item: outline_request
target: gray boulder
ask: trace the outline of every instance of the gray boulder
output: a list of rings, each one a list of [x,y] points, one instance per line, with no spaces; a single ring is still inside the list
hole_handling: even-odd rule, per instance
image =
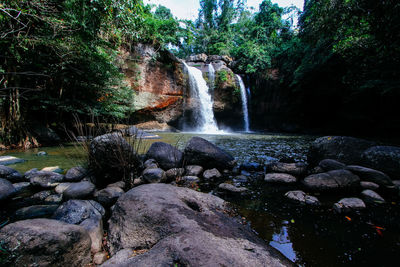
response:
[[[377,203],[381,204],[386,202],[380,195],[375,192],[371,190],[368,189],[363,191],[362,190],[361,194],[365,201],[368,202],[373,203]]]
[[[349,171],[345,170],[334,170],[324,173],[314,174],[307,177],[303,180],[303,183],[308,189],[318,191],[333,191],[341,189],[349,189],[358,187],[360,184],[360,178]]]
[[[200,181],[200,179],[196,176],[184,176],[181,178],[181,182],[182,180],[184,184],[196,183]]]
[[[303,205],[307,205],[318,206],[320,205],[320,201],[316,197],[308,195],[304,192],[299,190],[295,191],[290,191],[285,194],[285,197],[297,203],[299,203]]]
[[[39,186],[43,188],[53,188],[55,187],[64,180],[64,176],[60,174],[54,172],[48,171],[36,171],[38,172],[33,172],[28,175],[27,177],[30,181],[30,183],[34,186]]]
[[[185,168],[185,174],[189,176],[199,176],[201,175],[203,171],[203,167],[198,165],[187,165]]]
[[[331,159],[325,159],[321,161],[320,161],[318,166],[322,168],[324,171],[328,171],[341,169],[345,169],[346,165],[338,161]]]
[[[361,180],[366,181],[372,182],[382,186],[393,185],[392,181],[387,175],[382,172],[378,171],[368,168],[360,166],[352,165],[346,167],[346,169],[359,176]]]
[[[44,218],[51,217],[58,207],[58,205],[35,205],[33,206],[25,207],[17,210],[15,213],[15,216],[17,220],[21,220],[39,218]]]
[[[217,179],[222,177],[221,173],[215,168],[207,170],[206,169],[203,173],[203,178],[207,180],[212,180]]]
[[[178,168],[182,167],[183,163],[183,153],[175,147],[169,144],[162,142],[154,142],[150,147],[146,154],[146,158],[151,159],[155,159],[159,165],[162,169],[167,170],[173,168]]]
[[[10,181],[0,178],[0,201],[3,200],[4,200],[10,197],[15,193],[15,189],[13,185]]]
[[[61,183],[55,187],[55,192],[59,194],[62,194],[67,188],[73,184],[74,183]]]
[[[267,165],[266,166],[267,172],[281,173],[285,173],[298,176],[300,175],[304,175],[306,173],[307,169],[307,165],[304,163],[288,163],[278,162],[274,162]]]
[[[12,156],[0,156],[0,165],[9,165],[25,162],[25,161],[26,160],[22,159]]]
[[[94,172],[96,179],[96,185],[103,187],[111,183],[126,179],[129,180],[131,175],[135,175],[142,166],[141,160],[130,144],[123,138],[121,134],[115,133],[99,136],[93,139],[90,145],[89,158],[89,169]]]
[[[23,182],[24,180],[23,176],[17,171],[11,168],[6,166],[0,165],[0,178],[5,179],[13,183]]]
[[[29,180],[29,177],[34,173],[39,171],[38,168],[33,168],[29,170],[24,173],[24,177]]]
[[[105,207],[111,207],[124,192],[124,190],[118,187],[105,187],[107,188],[98,191],[94,194],[95,200]]]
[[[208,57],[206,54],[196,54],[198,55],[194,55],[187,57],[186,61],[189,62],[206,62]]]
[[[63,192],[63,197],[66,199],[86,199],[92,197],[95,190],[95,185],[90,182],[84,181],[76,183],[71,183]]]
[[[228,204],[221,199],[209,194],[200,193],[190,189],[177,187],[165,184],[150,184],[137,187],[120,197],[116,204],[109,222],[109,232],[108,239],[111,255],[118,254],[119,258],[115,260],[112,258],[102,266],[150,266],[172,266],[177,262],[183,263],[188,266],[292,266],[292,264],[279,253],[259,238],[246,226],[241,224],[234,218],[228,216],[223,212],[228,210]],[[146,253],[132,257],[132,253],[125,258],[129,254],[125,253],[121,256],[117,252],[128,248],[132,249],[136,248],[149,249]]]
[[[80,181],[88,175],[88,170],[80,166],[76,166],[78,167],[74,167],[68,170],[65,176],[65,181],[70,182],[76,182]]]
[[[18,183],[14,183],[13,185],[15,190],[15,194],[18,195],[24,194],[28,192],[29,192],[30,188],[31,188],[31,184],[28,182],[20,182]]]
[[[223,183],[219,185],[218,188],[223,191],[235,194],[240,194],[245,193],[249,191],[247,188],[243,187],[237,187],[231,184],[225,183]]]
[[[156,160],[152,159],[149,159],[145,161],[143,165],[145,169],[146,168],[157,168],[159,167]]]
[[[29,198],[35,203],[43,203],[47,197],[49,197],[52,193],[52,191],[51,190],[47,190],[45,191],[41,191],[34,194]]]
[[[313,166],[318,164],[321,160],[326,159],[332,159],[336,160],[345,164],[359,164],[361,161],[361,156],[364,151],[370,147],[374,145],[374,143],[366,140],[351,137],[341,136],[326,136],[317,139],[312,143],[308,155],[308,160]]]
[[[363,163],[369,167],[383,172],[390,176],[390,177],[398,179],[400,176],[400,147],[388,146],[375,146],[366,150],[362,155]]]
[[[360,183],[361,188],[364,189],[377,190],[379,187],[379,185],[375,183],[372,182],[362,181]]]
[[[101,218],[88,218],[83,221],[78,225],[82,227],[88,232],[91,240],[91,253],[95,254],[96,253],[102,250],[103,236],[104,232],[103,227],[103,222]]]
[[[67,224],[59,221],[47,219],[34,219],[32,220],[17,221],[6,226],[0,230],[0,240],[2,240],[2,247],[6,252],[2,257],[4,266],[85,266],[91,262],[91,257],[90,253],[91,241],[89,236],[86,230],[79,226]]]
[[[270,183],[275,183],[288,184],[292,184],[297,182],[297,178],[290,174],[282,173],[269,173],[265,175],[264,181]]]
[[[366,208],[366,206],[364,202],[361,199],[357,198],[344,198],[339,201],[340,202],[335,203],[333,207],[336,212],[341,213],[346,213],[354,211],[362,210]]]
[[[165,182],[167,177],[166,176],[165,172],[162,169],[158,168],[152,168],[148,169],[145,169],[142,174],[143,179],[148,183],[156,183]]]
[[[232,169],[235,163],[235,161],[233,157],[225,151],[204,139],[199,137],[193,137],[188,143],[186,147],[184,152],[185,156],[185,161],[190,165],[198,165],[202,166],[207,169],[217,168],[218,169]]]
[[[54,172],[61,174],[65,171],[58,166],[51,166],[49,167],[45,167],[41,169],[41,171],[45,171]]]
[[[91,219],[95,219],[100,218],[100,219],[104,216],[105,212],[104,208],[98,203],[92,200],[69,200],[58,207],[58,208],[53,215],[52,218],[58,220],[68,223],[73,224],[79,224],[85,220],[90,218]]]

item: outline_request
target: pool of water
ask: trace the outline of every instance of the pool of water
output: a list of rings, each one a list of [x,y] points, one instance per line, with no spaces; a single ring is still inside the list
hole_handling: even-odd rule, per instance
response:
[[[253,192],[250,196],[237,198],[227,195],[219,195],[223,198],[231,202],[261,238],[277,249],[290,260],[300,266],[395,266],[400,252],[400,209],[398,196],[387,197],[388,203],[371,207],[366,211],[345,215],[335,213],[332,208],[333,203],[346,196],[322,195],[317,196],[325,204],[319,208],[301,207],[289,202],[284,197],[285,192],[299,188],[267,185],[261,182],[254,182],[250,184],[243,183]],[[295,161],[306,161],[306,153],[310,143],[316,138],[311,136],[256,134],[205,135],[199,135],[223,148],[236,157],[239,163],[249,161],[263,163],[274,158]],[[84,165],[86,161],[85,149],[76,144],[68,144],[58,147],[45,147],[24,151],[4,151],[0,155],[10,155],[25,159],[25,163],[9,165],[22,172],[34,168],[41,168],[49,166],[58,166],[65,169],[78,165]],[[157,133],[161,139],[151,140],[142,140],[138,145],[140,153],[145,153],[152,142],[161,141],[169,143],[183,149],[190,138],[200,134],[192,133]],[[46,151],[48,156],[36,156],[39,151]],[[208,186],[203,191],[214,190]],[[348,196],[359,196],[357,194]]]
[[[194,136],[200,136],[221,147],[234,156],[239,162],[252,161],[262,163],[273,158],[281,159],[283,158],[298,161],[306,161],[305,155],[309,145],[314,138],[310,136],[284,135],[252,134],[236,134],[200,135],[196,133],[154,133],[160,136],[160,139],[153,139],[136,141],[134,146],[138,148],[139,153],[145,153],[152,143],[159,141],[165,142],[173,145],[183,150],[188,141]],[[6,155],[18,157],[26,160],[26,162],[12,165],[8,165],[22,173],[33,168],[42,168],[52,166],[58,166],[65,170],[78,165],[85,165],[87,161],[86,150],[82,145],[75,143],[54,147],[44,147],[27,150],[0,151],[0,155]],[[38,156],[37,153],[41,151],[47,152],[47,156]]]

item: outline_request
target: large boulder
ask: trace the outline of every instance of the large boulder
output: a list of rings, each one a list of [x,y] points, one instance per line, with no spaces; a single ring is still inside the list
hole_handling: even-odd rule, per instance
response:
[[[94,201],[90,200],[70,200],[60,205],[51,218],[58,220],[68,223],[73,224],[78,224],[82,223],[85,219],[96,219],[100,218],[100,219],[104,216],[105,212],[104,208],[98,203]]]
[[[156,183],[165,182],[167,178],[166,174],[165,174],[164,170],[163,170],[159,168],[148,168],[143,171],[142,176],[145,182],[146,181],[148,183]]]
[[[94,173],[96,177],[96,184],[101,187],[111,183],[119,181],[123,176],[126,180],[130,178],[131,173],[135,174],[142,164],[137,154],[129,143],[124,139],[120,133],[114,133],[110,134],[107,134],[94,138],[90,145],[89,158],[89,167]]]
[[[382,172],[378,171],[368,168],[360,166],[352,165],[346,167],[346,169],[350,171],[359,176],[361,180],[366,181],[372,182],[378,184],[378,185],[387,186],[393,185],[392,181],[387,175]]]
[[[15,189],[12,183],[9,181],[5,179],[0,178],[0,201],[3,200],[4,200],[10,197],[15,193]]]
[[[33,206],[25,207],[17,210],[15,213],[15,217],[19,220],[31,219],[36,218],[46,218],[52,216],[53,213],[57,210],[58,206],[59,205],[35,205]]]
[[[335,170],[324,173],[314,174],[307,177],[303,180],[303,183],[308,189],[318,191],[333,191],[341,189],[351,189],[360,186],[360,178],[349,171],[345,170]]]
[[[215,196],[165,184],[150,184],[137,187],[124,194],[116,203],[109,221],[109,232],[108,239],[111,255],[118,254],[102,266],[165,266],[174,266],[177,262],[189,266],[292,266],[292,264],[271,247],[255,235],[248,226],[240,224],[237,219],[229,217],[225,212],[229,209],[227,203]],[[133,253],[116,253],[125,249],[144,249],[149,251],[136,257]]]
[[[11,168],[6,166],[0,165],[0,178],[6,179],[11,182],[14,183],[23,182],[24,180],[23,176],[17,171]]]
[[[187,164],[198,165],[202,166],[206,169],[218,168],[219,169],[229,169],[233,167],[235,163],[234,158],[229,154],[220,148],[206,140],[202,138],[198,137],[193,137],[188,143],[186,147],[184,152],[185,156],[185,160]]]
[[[0,165],[10,165],[24,162],[26,160],[22,159],[12,156],[0,156]]]
[[[326,159],[332,159],[336,160],[345,164],[359,164],[361,161],[361,156],[364,151],[370,147],[374,145],[374,143],[366,140],[351,137],[341,136],[326,136],[317,139],[312,143],[308,155],[308,161],[313,165],[317,165],[321,160]]]
[[[265,175],[264,181],[266,181],[267,183],[271,183],[288,184],[292,184],[297,182],[297,178],[290,174],[282,173],[269,173]]]
[[[80,181],[85,177],[88,175],[88,170],[80,166],[76,166],[78,167],[74,167],[68,170],[65,176],[65,180],[68,182],[76,182]]]
[[[175,147],[169,144],[161,142],[154,142],[150,147],[145,156],[149,159],[155,159],[161,168],[165,170],[168,170],[172,168],[178,168],[182,167],[183,163],[183,153]]]
[[[2,257],[4,266],[85,266],[91,262],[90,252],[91,244],[91,240],[86,230],[81,227],[54,220],[46,219],[34,219],[28,220],[20,221],[7,225],[0,230],[0,237],[2,249]]]
[[[343,169],[347,166],[346,165],[338,161],[331,159],[325,159],[321,161],[320,161],[318,166],[324,170],[325,171],[329,171],[334,170]]]
[[[54,188],[64,180],[64,175],[49,171],[36,171],[38,172],[33,172],[28,175],[27,177],[32,185],[44,188]]]
[[[97,191],[94,196],[97,201],[102,205],[105,207],[111,207],[124,192],[124,190],[119,187],[113,186],[111,187],[107,187],[104,189]]]
[[[305,192],[298,190],[294,191],[290,191],[285,194],[285,197],[293,201],[302,205],[306,205],[319,206],[320,204],[320,202],[316,197],[308,195]]]
[[[366,206],[364,202],[361,199],[357,198],[344,198],[342,199],[333,205],[334,210],[339,213],[348,213],[350,212],[362,210],[366,208]]]
[[[386,146],[375,146],[368,149],[362,154],[363,162],[368,167],[379,170],[387,174],[393,179],[400,179],[400,147]]]
[[[95,190],[95,185],[90,182],[86,181],[76,183],[72,183],[64,190],[62,194],[65,199],[86,199],[92,197]]]
[[[300,163],[288,163],[278,162],[274,162],[272,163],[271,163],[266,166],[267,172],[281,173],[285,173],[298,176],[299,175],[303,175],[306,173],[307,169],[307,165],[304,163],[298,162]]]

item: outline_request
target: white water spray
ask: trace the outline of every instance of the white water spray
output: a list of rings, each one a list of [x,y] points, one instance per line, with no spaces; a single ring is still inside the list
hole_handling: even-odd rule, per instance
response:
[[[189,80],[190,87],[193,95],[191,95],[199,100],[199,114],[195,117],[197,127],[197,131],[205,133],[220,133],[216,123],[213,111],[213,105],[211,96],[209,93],[209,88],[206,82],[203,77],[202,71],[194,67],[188,66],[185,62],[184,64],[188,72]]]
[[[236,75],[237,78],[239,83],[241,93],[242,105],[243,116],[244,124],[244,130],[245,132],[249,132],[249,118],[248,113],[247,98],[246,89],[244,83],[242,79],[239,75]]]
[[[211,63],[208,65],[208,69],[210,89],[214,89],[215,83],[215,79],[216,75],[215,74],[215,70],[212,64]]]

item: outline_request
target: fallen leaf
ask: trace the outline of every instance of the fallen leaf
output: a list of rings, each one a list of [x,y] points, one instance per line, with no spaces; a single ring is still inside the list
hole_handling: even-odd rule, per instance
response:
[[[346,216],[345,217],[348,221],[352,221],[352,219],[350,217]]]

